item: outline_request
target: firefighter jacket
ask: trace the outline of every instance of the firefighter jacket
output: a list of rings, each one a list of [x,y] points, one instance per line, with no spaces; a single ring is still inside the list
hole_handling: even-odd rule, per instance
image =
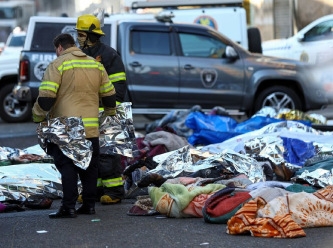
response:
[[[116,99],[117,103],[124,102],[124,100],[127,88],[126,81],[125,67],[120,56],[115,49],[99,41],[95,45],[84,49],[83,52],[90,56],[94,58],[98,61],[102,63],[108,73],[109,79],[113,84],[116,90]]]
[[[102,102],[104,108],[108,115],[114,115],[116,103],[115,100],[115,90],[113,85],[110,81],[103,65],[84,53],[78,47],[71,47],[62,52],[59,57],[49,64],[44,74],[42,82],[39,88],[39,95],[33,107],[33,114],[39,116],[45,116],[48,112],[50,118],[60,117],[64,116],[71,117],[82,117],[87,138],[99,137],[99,123],[98,119],[99,111],[99,103]]]

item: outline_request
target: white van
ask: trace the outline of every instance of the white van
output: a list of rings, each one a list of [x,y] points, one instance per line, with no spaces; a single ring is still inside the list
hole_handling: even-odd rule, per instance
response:
[[[35,5],[34,1],[7,1],[5,2],[1,2],[0,7],[0,42],[6,42],[9,35],[16,27],[20,27],[24,30],[27,26],[31,16],[35,15]]]
[[[194,23],[209,26],[215,29],[239,44],[244,48],[252,52],[258,53],[262,53],[260,32],[258,28],[247,26],[246,17],[246,12],[242,5],[243,1],[241,0],[190,0],[168,0],[164,1],[158,1],[148,2],[140,1],[132,3],[132,9],[136,10],[141,9],[162,9],[157,15],[160,16],[173,16],[172,21],[176,23]]]

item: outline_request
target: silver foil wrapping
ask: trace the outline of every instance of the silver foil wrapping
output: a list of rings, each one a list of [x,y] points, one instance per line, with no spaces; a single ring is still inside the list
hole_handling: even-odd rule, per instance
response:
[[[126,157],[134,157],[138,155],[138,150],[136,142],[135,131],[132,114],[131,102],[124,102],[116,106],[116,116],[108,116],[103,118],[103,112],[100,113],[100,128],[99,126],[100,136],[99,142],[100,144],[100,152],[103,154],[118,154],[122,155]]]
[[[91,142],[85,138],[85,132],[83,123],[81,118],[75,117],[58,117],[42,123],[37,127],[37,132],[40,146],[45,150],[47,146],[47,142],[51,142],[58,145],[62,152],[68,157],[73,160],[74,164],[82,169],[86,169],[89,165],[92,154]],[[133,157],[133,154],[138,150],[136,145],[135,132],[132,115],[131,102],[124,102],[117,106],[116,116],[112,116],[102,117],[103,113],[101,111],[99,120],[100,122],[100,136],[99,140],[101,153],[112,154],[120,154],[127,157]]]
[[[176,177],[181,173],[188,168],[192,166],[192,164],[193,164],[189,146],[185,146],[175,151],[166,154],[162,154],[163,158],[156,168],[148,172],[151,173],[156,173],[161,175],[166,178],[172,178]],[[158,160],[158,156],[156,156],[157,158]]]
[[[333,169],[329,170],[321,169],[320,168],[310,172],[306,170],[300,175],[296,177],[302,179],[306,181],[310,184],[319,187],[323,187],[323,188],[330,185],[333,185]]]
[[[222,153],[209,156],[205,158],[199,160],[194,163],[190,147],[186,146],[173,152],[168,153],[168,156],[163,155],[163,160],[160,159],[161,156],[156,156],[155,161],[160,160],[160,162],[157,167],[153,170],[149,171],[149,173],[156,173],[161,175],[166,178],[174,178],[178,176],[182,173],[186,174],[196,172],[205,169],[214,167],[219,165],[223,165],[225,169],[236,175],[238,173],[247,175],[252,182],[256,182],[265,181],[265,178],[262,167],[257,161],[252,158],[248,156],[237,153],[231,150],[226,150]],[[197,152],[196,157],[201,156]]]
[[[54,199],[62,197],[62,193],[61,176],[54,164],[40,163],[32,163],[28,164],[6,166],[0,167],[0,201],[13,200],[24,201],[32,196],[39,195],[47,197]]]
[[[85,130],[83,124],[82,119],[78,117],[58,117],[39,124],[37,128],[37,131],[39,143],[42,148],[46,149],[47,145],[47,141],[58,145],[61,150],[68,158],[72,159],[75,165],[83,169],[87,169],[89,165],[92,155],[92,150],[91,141],[85,139]]]

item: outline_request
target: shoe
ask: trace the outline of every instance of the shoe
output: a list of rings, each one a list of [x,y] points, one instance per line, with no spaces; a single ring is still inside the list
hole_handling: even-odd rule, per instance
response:
[[[83,201],[82,194],[80,194],[77,199],[77,202],[81,204],[83,204]],[[100,197],[104,194],[100,194],[100,195],[96,197],[95,201],[98,202],[100,201]]]
[[[94,208],[90,208],[83,205],[77,209],[76,212],[78,214],[83,214],[92,215],[96,213]]]
[[[75,209],[66,209],[62,207],[60,207],[58,211],[59,212],[49,214],[49,218],[76,218],[77,216]]]
[[[111,198],[111,197],[107,195],[103,195],[100,199],[101,204],[104,205],[109,205],[116,204],[121,202],[121,199],[117,198]]]

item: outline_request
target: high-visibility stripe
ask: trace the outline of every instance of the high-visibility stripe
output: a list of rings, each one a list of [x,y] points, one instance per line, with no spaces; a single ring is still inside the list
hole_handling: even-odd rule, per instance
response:
[[[59,85],[57,83],[49,81],[42,81],[40,86],[39,89],[40,90],[47,90],[51,91],[55,93],[57,93],[58,89],[59,89]]]
[[[124,80],[126,80],[126,76],[125,72],[119,72],[121,73],[117,73],[109,75],[109,78],[112,83]]]
[[[122,177],[117,177],[119,178],[114,178],[110,179],[102,180],[103,186],[109,188],[113,187],[122,186],[123,184]]]
[[[110,80],[109,82],[100,86],[99,93],[104,93],[112,91],[114,88],[114,86],[111,82]]]
[[[61,75],[64,71],[69,70],[76,68],[97,68],[102,71],[104,70],[104,67],[100,63],[93,60],[71,60],[67,61],[64,61],[58,68],[58,69]]]
[[[82,118],[83,123],[85,127],[98,127],[99,125],[98,118]]]
[[[97,187],[102,187],[103,186],[102,181],[101,177],[100,179],[99,177],[97,180]]]

